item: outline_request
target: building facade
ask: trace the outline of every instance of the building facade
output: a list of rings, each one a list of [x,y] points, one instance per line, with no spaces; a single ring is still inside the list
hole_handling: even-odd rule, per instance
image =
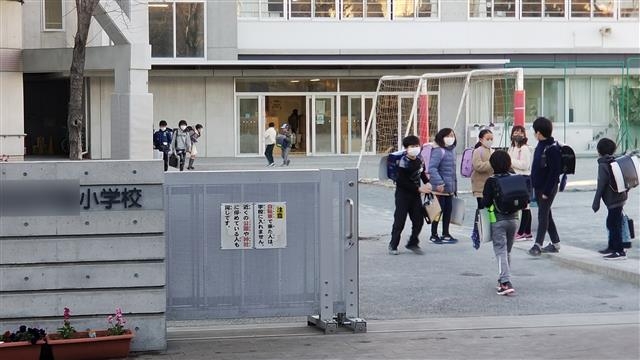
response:
[[[543,115],[554,121],[557,135],[583,153],[593,152],[593,146],[601,136],[618,138],[622,121],[614,91],[638,75],[640,34],[639,0],[253,0],[219,1],[178,0],[174,1],[101,1],[116,4],[129,21],[125,26],[113,19],[112,24],[137,34],[135,42],[116,42],[117,34],[97,18],[90,35],[92,49],[87,58],[86,108],[87,120],[85,143],[88,158],[101,159],[151,156],[150,134],[162,118],[175,127],[181,118],[193,125],[200,123],[206,128],[198,151],[208,157],[261,156],[263,149],[263,132],[268,122],[289,123],[296,134],[295,153],[307,155],[359,154],[379,78],[384,75],[411,75],[485,68],[524,67],[527,121]],[[65,60],[73,43],[74,24],[73,1],[24,2],[19,8],[22,33],[24,115],[3,115],[0,135],[26,132],[24,154],[63,154],[66,115],[64,91],[69,64]],[[444,84],[429,89],[429,120],[433,128],[454,126],[449,110],[460,98],[447,96]],[[134,100],[125,115],[113,95],[125,93],[112,56],[128,43],[137,44],[121,71],[144,100]],[[474,124],[509,124],[509,116],[492,111],[478,119],[469,100],[464,113],[466,119],[455,127],[458,134],[469,134],[468,127]],[[133,143],[142,150],[113,155]],[[496,108],[495,90],[488,96],[489,108]],[[141,75],[130,76],[127,66]],[[122,138],[119,128],[129,128]],[[147,55],[144,37],[151,46]],[[399,123],[406,114],[398,113]],[[137,10],[141,16],[130,17]]]

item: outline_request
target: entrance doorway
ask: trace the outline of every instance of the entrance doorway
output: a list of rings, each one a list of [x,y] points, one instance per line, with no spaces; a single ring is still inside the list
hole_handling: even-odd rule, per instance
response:
[[[69,96],[69,78],[58,77],[47,74],[24,74],[24,127],[26,135],[25,140],[25,155],[56,156],[68,156],[69,150],[67,123]]]
[[[284,123],[288,124],[292,133],[292,153],[306,153],[307,125],[307,113],[305,104],[306,100],[306,96],[265,96],[265,124],[273,122],[275,125],[278,131]]]

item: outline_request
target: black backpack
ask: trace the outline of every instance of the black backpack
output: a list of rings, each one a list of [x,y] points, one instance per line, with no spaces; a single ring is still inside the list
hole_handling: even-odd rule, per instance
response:
[[[559,148],[561,155],[561,174],[568,175],[576,174],[575,173],[576,159],[574,150],[570,146],[566,145],[562,145],[556,141],[554,144],[546,146],[543,151],[541,158],[541,164],[544,169],[547,165],[546,160],[546,153],[547,149],[551,146],[556,146]]]
[[[497,212],[504,214],[512,214],[518,211],[526,208],[530,200],[532,183],[529,176],[521,175],[501,174],[499,175],[494,175],[495,183],[495,194],[494,204]]]

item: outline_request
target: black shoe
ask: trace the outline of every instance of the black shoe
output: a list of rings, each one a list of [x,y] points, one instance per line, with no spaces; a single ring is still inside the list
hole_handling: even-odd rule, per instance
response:
[[[408,245],[404,247],[409,250],[418,255],[423,255],[424,253],[421,248],[417,245]]]
[[[600,254],[607,255],[612,253],[615,252],[615,251],[607,247],[606,249],[600,250],[598,251]]]
[[[612,252],[612,253],[603,257],[606,260],[625,260],[626,258],[626,253],[623,251],[615,251],[617,252]]]
[[[388,251],[391,256],[392,255],[399,255],[399,251],[397,249],[393,249],[390,245],[388,248]]]
[[[429,240],[433,243],[436,244],[443,244],[443,242],[441,238],[436,235],[432,235]]]
[[[454,244],[458,242],[458,240],[454,238],[450,235],[443,235],[441,239],[442,242],[448,244]]]
[[[552,242],[545,247],[540,250],[544,253],[558,253],[559,251],[557,246],[555,246]]]
[[[515,293],[515,290],[509,281],[504,283],[500,284],[500,289],[497,290],[497,294],[500,295],[510,295]]]
[[[528,251],[529,255],[534,256],[539,256],[541,255],[541,251],[539,246],[538,244],[534,244],[530,250]]]

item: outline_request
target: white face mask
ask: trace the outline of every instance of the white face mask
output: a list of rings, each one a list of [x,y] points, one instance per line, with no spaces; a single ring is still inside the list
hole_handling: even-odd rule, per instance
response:
[[[186,128],[186,126],[182,125],[181,127],[180,125],[180,128],[183,132]]]
[[[485,147],[490,148],[491,148],[493,144],[493,140],[483,140],[483,143]]]
[[[407,149],[407,154],[412,157],[415,157],[420,154],[420,147],[411,147]]]
[[[161,132],[162,131],[165,131],[166,129],[166,127],[160,127]]]
[[[444,142],[446,146],[450,146],[454,144],[455,140],[455,138],[453,137],[445,137],[444,140]]]

